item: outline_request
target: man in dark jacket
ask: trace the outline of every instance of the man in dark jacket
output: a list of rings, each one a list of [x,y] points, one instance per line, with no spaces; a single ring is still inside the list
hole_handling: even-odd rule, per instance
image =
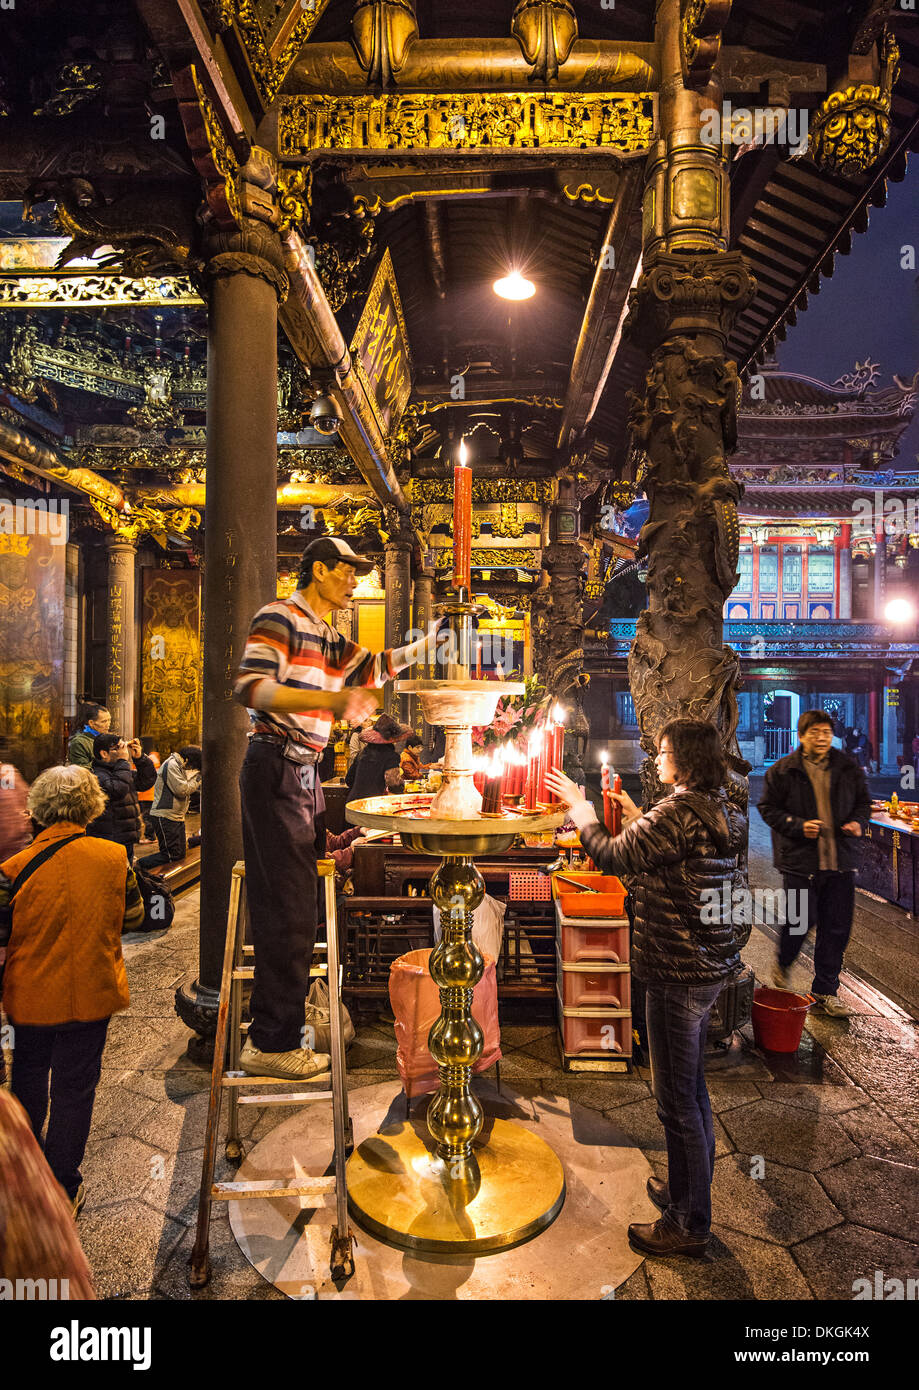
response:
[[[855,758],[832,747],[833,728],[829,715],[820,710],[808,710],[798,720],[799,748],[769,768],[758,809],[772,832],[774,865],[782,874],[786,893],[795,892],[807,908],[806,919],[801,912],[793,914],[796,920],[816,927],[812,991],[820,1009],[832,1017],[847,1017],[851,1011],[836,999],[844,953],[851,933],[854,909],[855,876],[861,847],[858,843],[870,819],[871,802],[864,774]],[[783,924],[773,983],[779,988],[790,989],[789,969],[801,949],[806,933],[787,921]]]
[[[646,1018],[654,1095],[665,1134],[668,1157],[668,1180],[648,1179],[648,1194],[664,1215],[654,1224],[632,1224],[627,1232],[632,1246],[648,1254],[705,1257],[710,1240],[711,1194],[715,1147],[712,1113],[704,1075],[704,1056],[709,1017],[724,983],[740,970],[740,950],[750,935],[751,913],[734,914],[735,892],[742,887],[736,864],[746,838],[746,818],[722,790],[727,773],[716,729],[699,721],[674,720],[661,731],[656,765],[658,780],[672,792],[643,815],[625,793],[613,793],[622,806],[626,825],[615,839],[597,822],[594,809],[574,783],[557,771],[547,775],[547,788],[569,805],[585,851],[603,872],[629,876],[634,905],[633,971],[646,987]]]
[[[134,739],[128,744],[117,734],[98,734],[94,741],[91,769],[107,799],[105,812],[87,827],[87,835],[108,840],[124,845],[129,863],[133,862],[134,848],[143,835],[143,825],[137,793],[152,787],[156,779],[156,769],[151,760],[142,753],[139,740]]]

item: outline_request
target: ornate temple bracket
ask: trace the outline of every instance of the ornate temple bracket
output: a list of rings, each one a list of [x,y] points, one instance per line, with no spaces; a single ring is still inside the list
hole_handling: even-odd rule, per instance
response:
[[[684,83],[690,89],[700,91],[707,87],[720,54],[723,31],[730,16],[732,0],[682,0],[680,44]]]
[[[237,226],[242,216],[239,161],[223,130],[219,118],[193,64],[186,69],[174,73],[173,84],[193,161],[204,182],[208,206],[219,227]]]
[[[267,4],[260,0],[206,0],[203,6],[213,32],[241,51],[263,111],[267,111],[304,45],[327,7],[329,0],[282,0]]]
[[[413,0],[356,0],[352,23],[353,44],[359,63],[367,75],[367,86],[381,89],[395,85],[396,78],[404,66],[409,49],[418,35],[418,27]]]
[[[523,55],[532,68],[529,81],[546,84],[558,78],[560,68],[568,58],[578,34],[577,18],[570,0],[518,0],[512,19],[512,33],[520,44]]]
[[[850,54],[849,69],[843,86],[830,93],[811,119],[809,153],[814,162],[831,173],[853,180],[864,174],[882,157],[890,141],[892,91],[899,72],[899,47],[891,31],[886,29],[880,41],[880,56]]]

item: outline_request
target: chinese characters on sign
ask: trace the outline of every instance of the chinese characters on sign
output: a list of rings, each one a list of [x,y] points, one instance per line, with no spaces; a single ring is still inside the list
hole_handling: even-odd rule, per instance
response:
[[[411,362],[409,344],[391,257],[388,249],[378,268],[350,349],[360,378],[376,415],[381,431],[387,435],[397,427],[411,390]]]

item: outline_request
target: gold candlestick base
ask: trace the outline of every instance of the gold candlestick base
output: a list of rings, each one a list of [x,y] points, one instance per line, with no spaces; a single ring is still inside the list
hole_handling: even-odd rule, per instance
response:
[[[494,1253],[523,1243],[548,1227],[559,1213],[565,1200],[564,1172],[559,1158],[543,1140],[514,1123],[498,1119],[486,1124],[468,1160],[446,1160],[437,1156],[435,1144],[424,1123],[414,1125],[408,1121],[388,1126],[362,1143],[348,1162],[349,1205],[353,1215],[372,1235],[401,1247],[433,1253]]]

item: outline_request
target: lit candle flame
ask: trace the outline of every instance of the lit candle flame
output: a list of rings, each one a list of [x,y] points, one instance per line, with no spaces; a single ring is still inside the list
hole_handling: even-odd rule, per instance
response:
[[[608,764],[609,760],[609,753],[605,750],[600,754],[601,762],[604,766]]]
[[[556,724],[561,724],[565,722],[566,714],[564,709],[560,704],[556,704],[553,711],[553,719]]]
[[[459,451],[459,461],[462,466],[466,466],[468,453],[464,437],[461,441]]]

